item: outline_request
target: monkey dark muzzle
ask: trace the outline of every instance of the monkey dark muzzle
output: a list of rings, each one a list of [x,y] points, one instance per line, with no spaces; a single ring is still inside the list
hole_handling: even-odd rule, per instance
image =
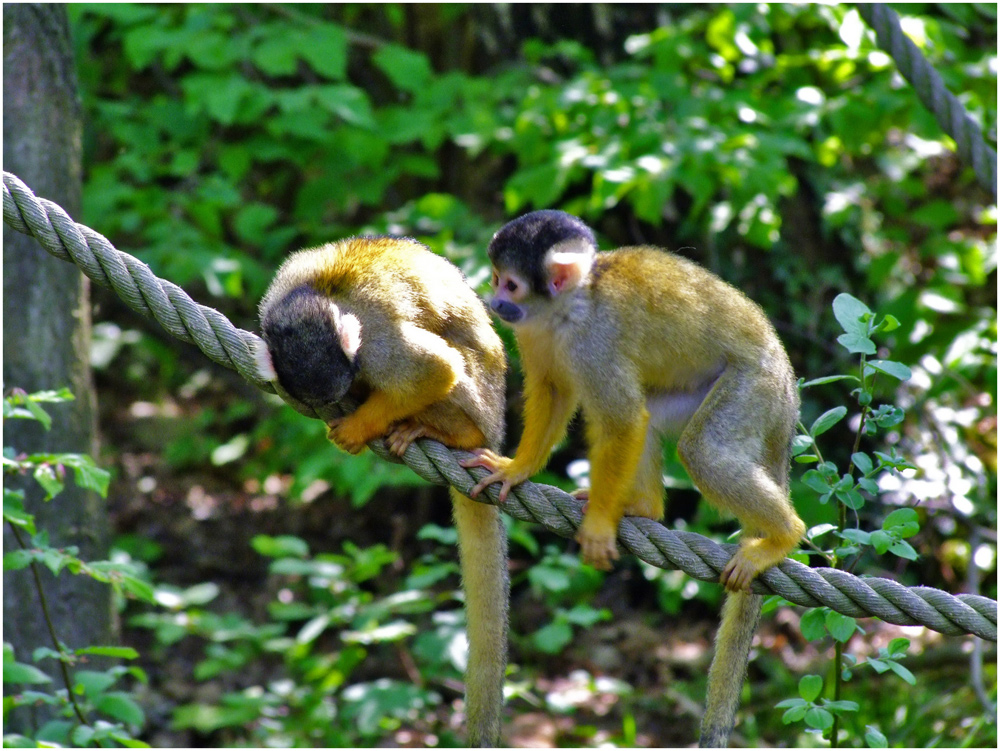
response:
[[[493,299],[490,304],[491,309],[503,320],[509,323],[517,323],[523,318],[524,312],[521,307],[508,301]]]

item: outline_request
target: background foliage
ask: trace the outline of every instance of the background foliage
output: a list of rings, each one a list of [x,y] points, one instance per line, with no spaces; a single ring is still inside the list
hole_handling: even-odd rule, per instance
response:
[[[645,242],[679,250],[747,291],[775,321],[799,374],[812,379],[847,369],[829,303],[844,290],[901,322],[886,343],[914,378],[884,396],[905,408],[906,419],[866,449],[899,449],[920,469],[892,479],[861,513],[860,528],[877,529],[896,506],[915,506],[921,522],[917,562],[866,554],[855,571],[996,597],[996,210],[851,6],[731,5],[710,6],[188,5],[70,5],[86,119],[84,221],[247,329],[256,329],[255,307],[277,265],[290,251],[365,231],[412,235],[454,261],[485,292],[487,239],[504,220],[534,208],[559,207],[593,224],[604,247]],[[278,743],[447,743],[462,655],[447,504],[404,469],[330,450],[321,427],[262,397],[97,292],[95,359],[121,552],[161,582],[160,612],[129,606],[127,637],[149,648],[150,702],[177,710],[148,716],[153,742]],[[511,714],[519,740],[533,732],[551,742],[668,745],[693,739],[705,673],[668,657],[687,640],[704,649],[719,589],[628,561],[607,577],[580,566],[565,543],[520,524],[511,526],[515,606]],[[860,743],[866,723],[878,723],[893,745],[995,744],[995,727],[964,722],[984,711],[964,685],[965,664],[950,661],[920,673],[915,690],[872,677],[852,736]],[[996,8],[986,4],[899,6],[908,32],[996,142]],[[771,706],[793,692],[804,651],[783,623],[761,637],[770,651],[755,662],[753,703],[740,730],[747,742],[797,743]],[[732,528],[702,504],[674,461],[667,523],[718,535]],[[793,498],[809,526],[833,519],[796,471]],[[833,383],[803,393],[806,425],[845,398]],[[564,484],[583,448],[574,432],[541,480]],[[854,414],[830,431],[834,461],[851,456]],[[573,718],[543,731],[525,728],[535,710]],[[517,441],[519,380],[513,367],[508,442]],[[646,673],[623,666],[633,657],[610,649],[632,638]],[[185,643],[199,687],[176,657]],[[677,627],[680,613],[703,623],[696,633]]]

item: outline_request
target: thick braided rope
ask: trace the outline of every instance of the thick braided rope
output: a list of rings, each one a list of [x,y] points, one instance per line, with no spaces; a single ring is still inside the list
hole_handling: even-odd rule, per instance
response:
[[[980,127],[972,120],[959,100],[946,87],[941,77],[926,59],[916,45],[903,33],[898,16],[887,4],[858,4],[859,13],[875,31],[878,45],[891,54],[901,74],[911,83],[924,106],[932,112],[942,129],[956,141],[958,152],[963,161],[972,165],[980,185],[992,193],[993,199],[997,200],[997,153],[984,140]]]
[[[161,322],[170,333],[201,348],[213,360],[236,371],[264,390],[277,393],[296,410],[308,416],[328,419],[351,409],[349,404],[318,413],[286,394],[279,384],[260,380],[253,354],[263,343],[255,334],[238,329],[218,312],[193,302],[181,289],[154,276],[144,264],[113,247],[103,236],[72,221],[58,205],[39,199],[14,175],[3,173],[3,218],[10,227],[35,237],[52,256],[75,262],[88,277],[115,290],[132,308]],[[831,568],[813,569],[788,559],[762,574],[752,583],[755,592],[780,595],[793,603],[806,606],[825,606],[854,617],[876,616],[892,624],[924,626],[951,635],[971,634],[997,641],[997,602],[982,596],[956,595],[925,587],[907,588],[888,579],[860,578]],[[649,519],[627,518],[620,524],[618,540],[622,547],[648,563],[664,569],[678,568],[698,579],[715,582],[737,546],[721,545],[694,533],[672,531]],[[513,489],[502,508],[513,517],[539,524],[562,537],[573,537],[582,519],[581,503],[558,488],[527,482]],[[452,450],[435,441],[421,438],[409,447],[402,460],[421,477],[435,484],[450,485],[465,494],[487,473],[483,468],[465,469],[458,462],[471,456],[468,452]],[[490,486],[477,498],[482,502],[499,505],[497,485]],[[368,444],[382,458],[398,462],[381,440]]]

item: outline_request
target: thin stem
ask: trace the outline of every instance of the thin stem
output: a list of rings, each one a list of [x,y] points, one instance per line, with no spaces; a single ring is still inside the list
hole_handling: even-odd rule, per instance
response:
[[[37,563],[32,561],[30,566],[35,582],[44,619],[54,647],[61,655],[65,654],[65,650],[58,639],[48,605]],[[81,708],[77,702],[72,687],[72,683],[65,659],[58,660],[64,683],[67,689],[67,695],[77,717],[82,724],[89,724]],[[27,550],[28,548],[16,526],[9,524],[14,536],[21,548]]]
[[[841,697],[843,684],[841,667],[843,658],[843,643],[835,639],[835,654],[833,684],[833,701],[839,701]],[[858,453],[865,428],[866,419],[870,411],[870,405],[862,405],[861,415],[852,450],[852,457],[848,470],[853,481],[853,473],[855,466],[853,459],[853,455]],[[839,748],[838,740],[840,723],[840,715],[834,715],[834,720],[830,730],[830,739],[831,748]],[[847,523],[847,508],[845,504],[838,502],[838,528],[842,533]],[[864,373],[866,358],[862,353],[860,363],[860,376],[862,393],[866,392],[866,386]],[[834,568],[844,571],[844,563],[839,557],[835,556]]]

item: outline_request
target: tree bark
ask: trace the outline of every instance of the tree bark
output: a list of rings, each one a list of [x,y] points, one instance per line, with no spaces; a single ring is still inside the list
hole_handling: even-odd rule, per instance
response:
[[[96,455],[95,395],[89,366],[90,312],[88,281],[74,265],[49,256],[33,238],[5,228],[3,235],[3,389],[18,387],[30,392],[69,386],[76,401],[46,406],[54,422],[48,433],[36,421],[10,420],[4,423],[4,444],[20,452],[72,452]],[[63,5],[3,5],[3,151],[4,169],[17,175],[38,194],[59,204],[72,216],[79,216],[81,200],[81,115],[67,13]],[[48,531],[51,546],[77,546],[84,560],[106,559],[108,534],[107,507],[96,494],[82,490],[70,480],[62,494],[46,504],[38,484],[30,477],[11,477],[4,480],[7,487],[26,490],[26,509],[35,515],[38,529]],[[56,578],[42,566],[42,580],[57,635],[69,648],[111,643],[113,623],[109,586],[64,571]],[[13,644],[18,661],[30,663],[36,646],[53,647],[29,571],[4,572],[3,622],[4,640]],[[48,718],[45,712],[24,707],[10,714],[8,731],[28,732]],[[4,550],[9,551],[19,547],[8,525],[4,527]],[[47,659],[37,664],[61,684],[53,660]]]

